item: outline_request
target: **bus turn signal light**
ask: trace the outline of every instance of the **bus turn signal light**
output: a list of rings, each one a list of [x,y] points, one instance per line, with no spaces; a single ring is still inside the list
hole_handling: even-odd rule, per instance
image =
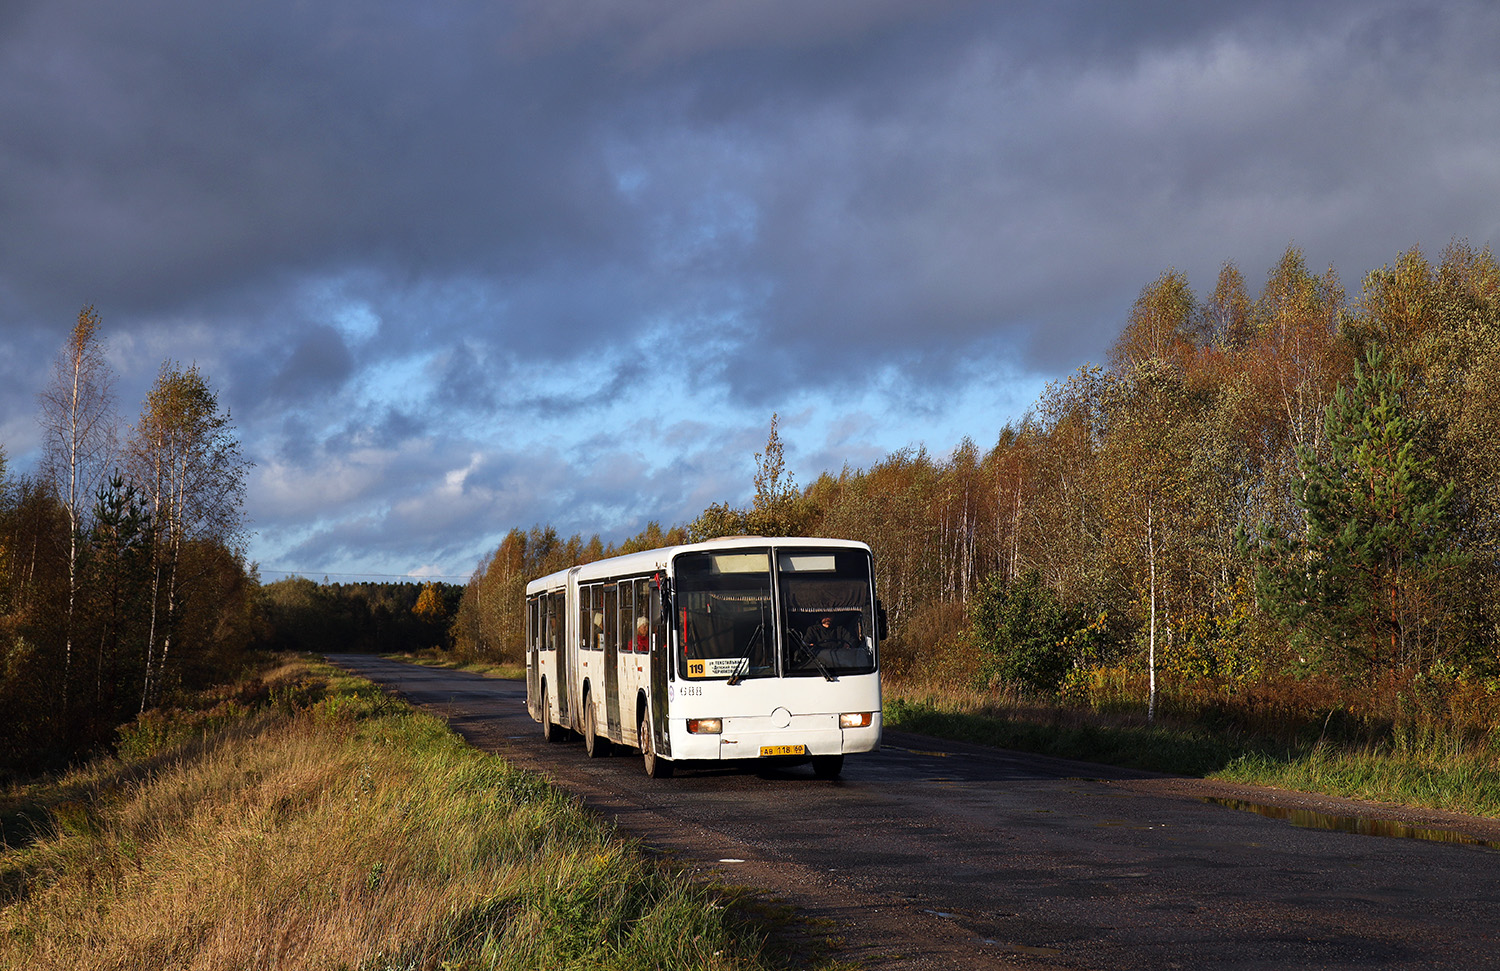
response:
[[[844,713],[840,715],[839,723],[841,728],[858,728],[869,727],[872,723],[873,712],[859,712],[857,713]]]

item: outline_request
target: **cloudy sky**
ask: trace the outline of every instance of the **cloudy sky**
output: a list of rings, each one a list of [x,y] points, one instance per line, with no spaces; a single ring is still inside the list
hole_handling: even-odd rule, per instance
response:
[[[798,483],[917,444],[943,457],[967,434],[983,448],[1053,380],[1104,356],[1141,288],[1171,267],[1207,293],[1223,261],[1236,261],[1254,291],[1289,243],[1318,271],[1333,264],[1349,286],[1414,244],[1435,256],[1455,237],[1484,247],[1500,240],[1500,6],[1489,2],[1003,3],[924,0],[379,0],[0,0],[0,439],[15,473],[34,467],[39,438],[34,397],[81,306],[100,311],[122,415],[131,420],[163,359],[200,366],[231,411],[252,469],[247,503],[261,575],[466,575],[510,527],[541,523],[617,541],[654,520],[685,523],[712,501],[743,502],[774,411]]]

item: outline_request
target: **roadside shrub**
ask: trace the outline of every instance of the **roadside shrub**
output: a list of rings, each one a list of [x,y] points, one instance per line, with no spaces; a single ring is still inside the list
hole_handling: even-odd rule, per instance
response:
[[[1081,605],[1064,603],[1034,569],[1008,585],[998,573],[987,578],[971,602],[969,631],[972,642],[985,657],[984,675],[1016,683],[1039,692],[1055,693],[1070,670],[1093,659],[1107,641],[1104,615],[1092,613]]]

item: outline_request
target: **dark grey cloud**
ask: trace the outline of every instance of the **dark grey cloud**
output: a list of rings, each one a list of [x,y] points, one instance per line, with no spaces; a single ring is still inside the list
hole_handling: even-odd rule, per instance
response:
[[[536,78],[494,53],[506,26],[498,13],[469,22],[468,9],[429,18],[407,4],[277,4],[254,8],[162,2],[148,7],[65,2],[36,7],[11,35],[0,79],[8,136],[4,160],[3,207],[44,232],[23,242],[11,237],[2,254],[38,295],[91,282],[126,311],[176,303],[276,271],[325,270],[348,262],[388,262],[408,274],[476,267],[517,273],[564,253],[583,256],[610,237],[610,193],[585,161],[590,109],[568,95],[589,89],[586,79]]]
[[[327,325],[313,325],[296,342],[286,360],[277,371],[271,383],[270,391],[279,402],[292,403],[337,387],[353,372],[353,358],[342,337],[336,329]]]

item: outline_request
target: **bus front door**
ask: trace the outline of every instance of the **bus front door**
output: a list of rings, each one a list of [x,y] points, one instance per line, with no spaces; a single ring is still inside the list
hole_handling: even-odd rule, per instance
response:
[[[664,598],[662,589],[665,579],[658,577],[650,583],[649,638],[649,661],[651,725],[656,752],[667,757],[671,756],[670,734],[667,730],[667,718],[669,703],[669,681],[671,673],[671,657],[668,620],[670,611],[669,598]]]

